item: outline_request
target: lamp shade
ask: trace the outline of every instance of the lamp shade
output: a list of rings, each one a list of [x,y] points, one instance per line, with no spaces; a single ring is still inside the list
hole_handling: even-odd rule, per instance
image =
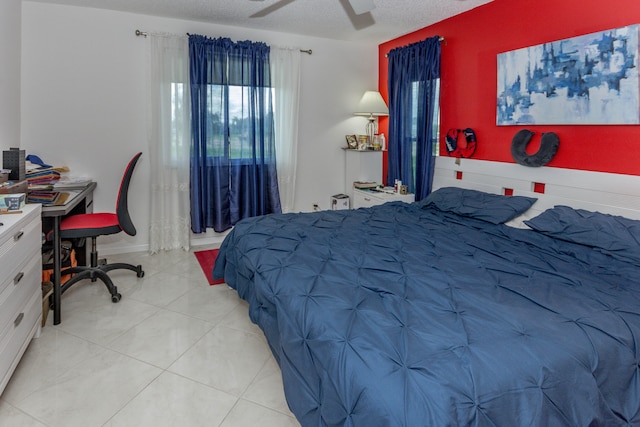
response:
[[[388,108],[384,100],[381,95],[378,91],[366,91],[362,97],[356,109],[354,115],[373,116],[387,116],[389,112]]]

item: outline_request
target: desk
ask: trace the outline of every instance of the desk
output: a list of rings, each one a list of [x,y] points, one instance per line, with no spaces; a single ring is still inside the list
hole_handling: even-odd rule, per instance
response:
[[[92,182],[82,189],[80,193],[63,205],[42,205],[42,218],[51,218],[53,221],[52,227],[53,235],[52,239],[53,245],[54,260],[53,265],[53,295],[54,325],[60,324],[61,320],[61,252],[60,224],[62,217],[72,214],[83,213],[89,213],[93,211],[93,192],[97,185],[95,182]],[[82,265],[86,265],[86,248],[84,253],[77,254],[78,263]]]

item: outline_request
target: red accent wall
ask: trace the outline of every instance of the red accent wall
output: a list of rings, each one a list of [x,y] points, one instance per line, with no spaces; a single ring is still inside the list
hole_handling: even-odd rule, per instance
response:
[[[383,44],[379,45],[379,87],[383,97],[387,100],[387,60],[385,56],[391,49],[438,35],[445,38],[442,47],[441,82],[441,148],[447,129],[472,127],[477,135],[478,145],[474,158],[494,161],[513,162],[510,151],[511,140],[518,129],[527,128],[538,133],[526,150],[532,153],[538,151],[541,132],[555,131],[561,140],[559,150],[548,166],[636,175],[640,175],[640,125],[558,125],[496,126],[497,64],[497,54],[529,46],[634,24],[640,23],[640,0],[540,0],[532,1],[496,0],[487,4]],[[387,134],[387,118],[380,118],[380,132]],[[448,155],[443,147],[441,154]]]

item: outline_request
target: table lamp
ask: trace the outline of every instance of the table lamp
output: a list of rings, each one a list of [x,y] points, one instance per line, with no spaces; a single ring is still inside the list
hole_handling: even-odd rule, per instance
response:
[[[354,115],[367,116],[369,121],[366,127],[366,133],[368,137],[368,143],[373,145],[373,139],[375,135],[376,129],[375,121],[378,116],[386,116],[390,113],[387,106],[379,91],[366,91],[362,97],[358,105]]]

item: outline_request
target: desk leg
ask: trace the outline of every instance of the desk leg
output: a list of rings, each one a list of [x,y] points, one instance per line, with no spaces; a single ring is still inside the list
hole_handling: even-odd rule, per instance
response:
[[[61,216],[53,216],[53,252],[54,256],[53,267],[53,293],[54,325],[60,324],[61,320],[61,245],[60,228]]]

